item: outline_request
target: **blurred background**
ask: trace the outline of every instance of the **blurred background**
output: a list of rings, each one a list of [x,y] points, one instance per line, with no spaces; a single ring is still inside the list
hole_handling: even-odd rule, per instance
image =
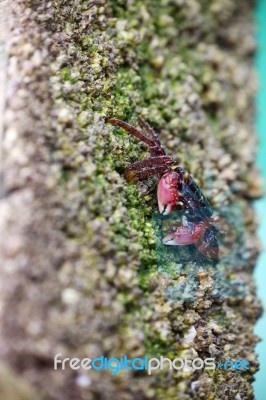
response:
[[[259,80],[259,87],[256,104],[257,115],[256,122],[256,129],[260,142],[257,159],[264,178],[264,186],[265,188],[266,172],[266,116],[265,112],[266,100],[266,23],[266,0],[258,0],[255,14],[257,29],[257,39],[258,49],[256,57],[256,67]],[[266,309],[266,292],[265,287],[266,275],[266,271],[265,267],[266,263],[266,212],[266,197],[256,202],[256,208],[260,224],[259,231],[260,240],[264,249],[263,253],[260,255],[255,273],[256,280],[258,291],[258,296]],[[265,381],[266,375],[266,316],[265,311],[263,315],[259,320],[254,331],[263,340],[258,344],[256,349],[259,355],[260,370],[256,375],[256,380],[254,384],[255,394],[257,400],[264,400],[266,385]]]

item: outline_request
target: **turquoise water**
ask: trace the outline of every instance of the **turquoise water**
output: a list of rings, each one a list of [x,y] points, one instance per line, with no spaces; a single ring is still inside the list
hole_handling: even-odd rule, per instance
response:
[[[260,142],[257,160],[264,178],[264,182],[266,182],[266,0],[258,0],[255,15],[257,27],[257,36],[258,50],[256,58],[256,68],[260,83],[260,88],[257,95],[256,104],[257,111],[256,120],[256,128]],[[255,396],[257,400],[266,400],[266,312],[255,327],[255,333],[263,340],[257,345],[256,350],[259,356],[260,370],[256,375],[256,380],[254,384]],[[255,277],[258,291],[258,295],[266,311],[266,252],[264,251],[260,257],[255,272]],[[266,251],[266,197],[256,202],[256,209],[260,223],[259,234],[261,242]]]

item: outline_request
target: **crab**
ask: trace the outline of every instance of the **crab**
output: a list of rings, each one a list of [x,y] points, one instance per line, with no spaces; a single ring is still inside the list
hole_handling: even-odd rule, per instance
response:
[[[166,155],[165,151],[162,146],[157,133],[153,129],[143,118],[139,117],[138,121],[142,131],[119,119],[115,118],[109,118],[106,122],[122,128],[148,146],[151,155],[146,159],[135,162],[127,167],[125,171],[125,177],[128,181],[133,182],[147,179],[152,176],[159,176],[157,191],[158,206],[160,214],[164,216],[178,210],[182,210],[182,223],[171,232],[162,238],[162,243],[167,246],[176,246],[195,245],[197,249],[203,256],[213,260],[219,260],[219,247],[216,235],[216,229],[213,223],[213,211],[211,205],[190,173],[186,170],[177,165],[173,157]]]

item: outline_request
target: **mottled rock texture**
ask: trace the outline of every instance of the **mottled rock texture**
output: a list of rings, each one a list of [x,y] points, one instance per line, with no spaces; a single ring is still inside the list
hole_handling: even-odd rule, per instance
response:
[[[255,87],[252,63],[254,48],[252,12],[253,1],[245,0],[240,3],[233,0],[124,0],[114,1],[12,0],[8,12],[10,31],[8,38],[8,81],[6,91],[3,176],[4,190],[1,202],[1,255],[0,290],[1,310],[0,350],[2,362],[25,382],[17,381],[17,394],[11,399],[37,399],[28,385],[37,390],[39,399],[59,400],[204,399],[253,399],[252,380],[258,366],[254,349],[257,339],[253,333],[253,326],[261,311],[251,275],[258,251],[251,200],[261,194],[258,173],[254,165],[256,142],[253,126],[253,99]],[[167,288],[186,280],[193,263],[185,265],[183,272],[162,273],[157,267],[152,215],[156,210],[156,179],[134,185],[126,183],[122,173],[127,164],[147,156],[147,149],[122,131],[105,124],[105,117],[116,116],[134,124],[140,113],[158,130],[168,154],[175,156],[180,164],[191,172],[213,205],[236,204],[244,211],[245,241],[242,251],[242,261],[227,268],[227,278],[248,285],[242,297],[227,296],[221,297],[213,295],[213,269],[198,267],[196,300],[186,302],[165,298]],[[158,371],[152,375],[127,371],[114,376],[108,371],[57,371],[53,371],[53,358],[59,352],[65,357],[128,356],[211,357],[220,360],[246,358],[251,364],[247,372],[217,369],[213,371],[178,372]],[[0,393],[4,393],[8,380],[1,378]]]

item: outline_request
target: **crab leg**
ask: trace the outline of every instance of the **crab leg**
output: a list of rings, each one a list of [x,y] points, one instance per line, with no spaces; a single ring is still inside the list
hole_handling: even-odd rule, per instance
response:
[[[132,169],[132,164],[126,169],[125,174],[125,178],[129,181],[145,180],[151,176],[159,175],[160,176],[165,170],[166,169],[165,165],[158,165],[155,167],[144,168],[136,169]]]
[[[139,139],[140,140],[145,143],[150,147],[153,147],[155,144],[154,140],[149,138],[138,130],[129,124],[119,119],[115,118],[110,118],[106,120],[108,121],[107,122],[115,126],[119,126],[121,127],[128,132]]]
[[[163,155],[164,156],[152,157],[144,160],[138,161],[128,166],[125,172],[126,179],[130,181],[134,180],[139,177],[139,179],[145,179],[149,176],[164,172],[167,168],[169,166],[173,163],[173,159],[169,156]]]
[[[172,157],[165,155],[161,156],[155,157],[150,157],[146,159],[138,161],[130,165],[129,168],[135,169],[137,170],[142,168],[151,167],[155,167],[161,165],[165,166],[166,169],[167,167],[167,165],[171,165],[173,162],[173,161]]]
[[[160,142],[158,136],[158,135],[152,128],[143,118],[139,117],[138,119],[139,125],[143,128],[150,134],[152,138],[158,142],[160,145]]]

